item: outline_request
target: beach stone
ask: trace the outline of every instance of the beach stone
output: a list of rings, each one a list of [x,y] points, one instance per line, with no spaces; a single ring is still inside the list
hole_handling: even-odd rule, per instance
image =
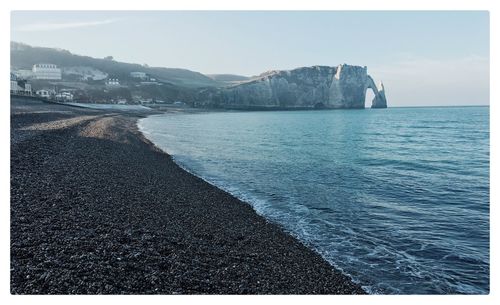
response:
[[[364,294],[363,289],[329,264],[319,255],[279,227],[260,216],[246,203],[196,177],[177,166],[169,155],[158,149],[137,130],[136,121],[142,114],[93,110],[45,103],[33,100],[11,98],[11,155],[11,218],[10,231],[11,243],[10,290],[12,294]],[[43,130],[31,127],[43,124]]]

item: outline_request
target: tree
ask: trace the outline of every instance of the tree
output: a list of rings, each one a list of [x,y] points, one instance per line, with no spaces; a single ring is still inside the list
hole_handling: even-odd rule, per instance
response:
[[[106,60],[111,60],[112,61],[113,60],[113,56],[107,56],[103,58]]]

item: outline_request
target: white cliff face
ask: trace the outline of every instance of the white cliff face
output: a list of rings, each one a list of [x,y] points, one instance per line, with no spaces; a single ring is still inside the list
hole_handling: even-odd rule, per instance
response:
[[[376,94],[372,102],[372,108],[387,108],[387,103],[385,94],[385,90],[384,86],[382,82],[380,82],[375,91],[375,88],[374,91]]]
[[[376,86],[375,83],[369,74],[366,86],[368,90],[369,89],[372,89],[375,94],[375,96],[373,100],[372,99],[372,104],[371,108],[387,108],[387,102],[386,100],[384,87],[382,82],[379,83],[379,86]],[[366,88],[365,91],[366,93]]]
[[[287,71],[268,71],[256,79],[230,87],[218,89],[216,92],[208,90],[201,93],[198,105],[203,106],[212,106],[226,108],[349,108],[364,108],[366,92],[370,87],[374,92],[375,97],[372,103],[372,108],[387,108],[383,85],[380,91],[367,73],[367,67],[353,66],[343,64],[336,67],[321,66],[305,67]]]

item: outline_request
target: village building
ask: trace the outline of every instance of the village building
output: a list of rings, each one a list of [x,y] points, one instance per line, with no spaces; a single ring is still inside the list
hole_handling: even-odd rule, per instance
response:
[[[26,79],[30,79],[34,78],[34,74],[32,70],[24,69],[20,69],[13,72],[18,78]]]
[[[134,78],[145,79],[149,78],[148,77],[146,73],[142,72],[130,72],[130,76]]]
[[[57,68],[57,66],[53,64],[34,64],[32,70],[35,79],[48,80],[61,80],[62,76],[61,69]]]
[[[36,95],[40,97],[48,99],[55,95],[57,93],[53,90],[49,89],[41,89],[36,91]]]
[[[69,102],[73,101],[73,94],[69,92],[61,92],[55,95],[55,100],[62,102]]]
[[[30,95],[32,94],[32,90],[31,85],[26,79],[22,79],[17,76],[13,73],[10,73],[10,92],[11,94]]]
[[[118,79],[114,78],[111,78],[106,80],[106,85],[109,86],[119,86],[120,84]]]

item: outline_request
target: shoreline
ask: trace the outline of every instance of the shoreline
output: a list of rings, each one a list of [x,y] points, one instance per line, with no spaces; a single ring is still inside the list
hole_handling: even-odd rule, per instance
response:
[[[273,223],[258,214],[251,206],[179,166],[170,155],[161,150],[139,130],[136,122],[146,114],[93,110],[11,98],[11,294],[367,294],[361,287],[332,266],[317,253]]]

